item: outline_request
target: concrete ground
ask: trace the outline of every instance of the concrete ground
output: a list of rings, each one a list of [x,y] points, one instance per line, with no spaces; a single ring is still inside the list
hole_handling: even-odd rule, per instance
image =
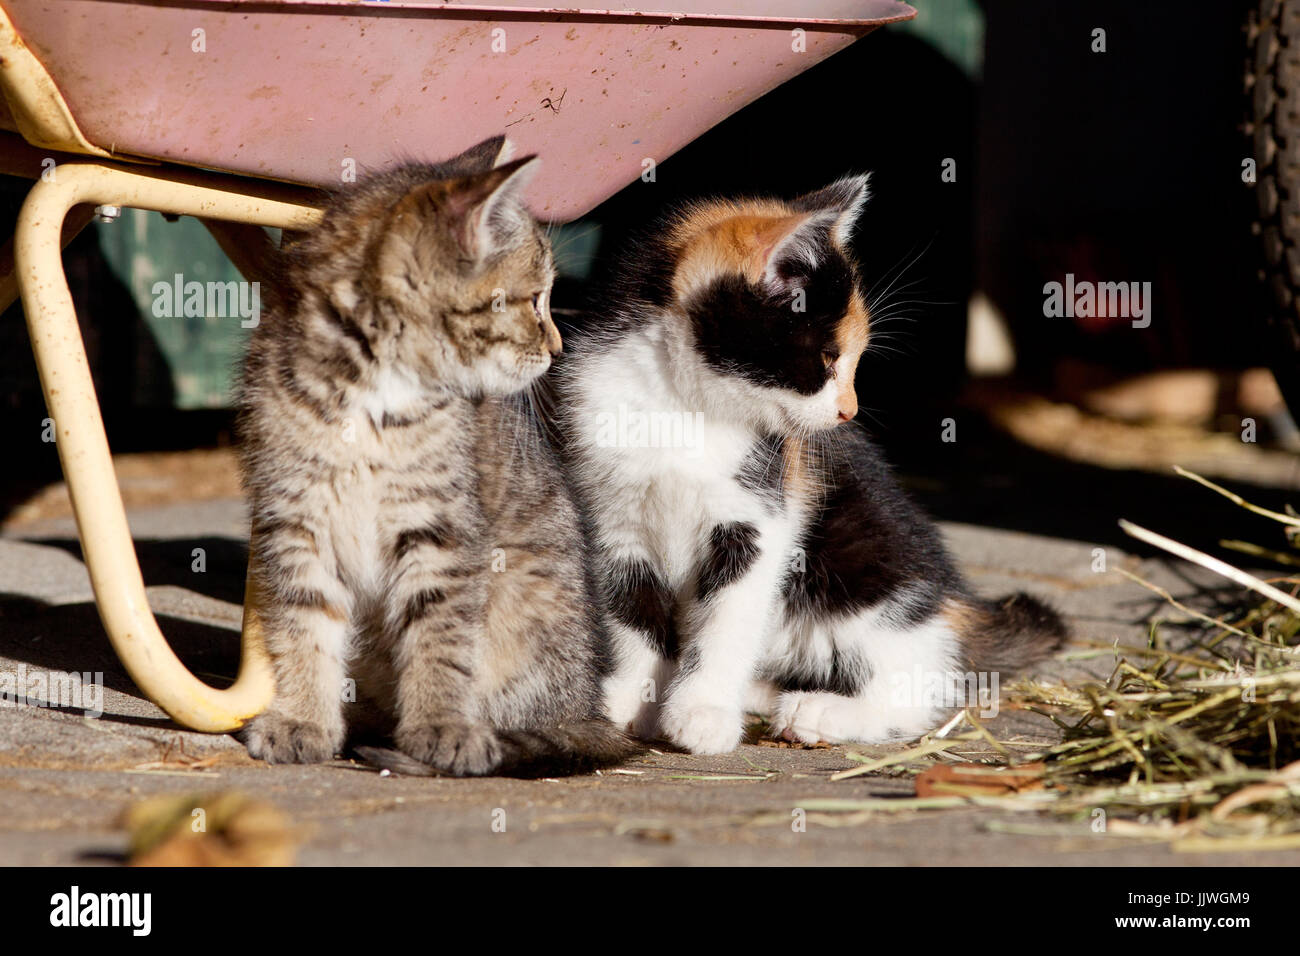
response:
[[[305,836],[298,858],[303,864],[1042,864],[1297,864],[1300,852],[1203,854],[1175,853],[1164,843],[1093,833],[1087,822],[975,809],[847,814],[822,811],[809,801],[912,795],[910,778],[883,773],[832,782],[832,773],[855,765],[840,748],[793,749],[755,742],[721,758],[655,751],[613,772],[561,780],[440,780],[385,777],[347,761],[312,767],[271,767],[251,761],[234,738],[184,732],[141,696],[117,664],[97,617],[71,518],[56,515],[24,521],[0,534],[0,673],[18,668],[104,672],[104,715],[92,720],[73,710],[0,705],[0,864],[92,864],[120,862],[128,839],[116,822],[125,808],[146,796],[236,790],[266,798],[285,811]],[[1020,588],[1049,599],[1071,619],[1075,644],[1042,673],[1076,677],[1110,672],[1113,643],[1143,645],[1152,614],[1178,619],[1177,613],[1112,569],[1125,567],[1191,601],[1221,585],[1185,566],[1132,556],[1113,543],[1105,544],[1106,572],[1098,572],[1095,542],[944,522],[947,539],[978,592],[990,596]],[[132,507],[130,517],[153,608],[177,652],[198,674],[230,676],[236,667],[246,525],[241,501],[224,499]],[[1045,722],[1006,710],[992,726],[1003,738],[1054,739]],[[207,570],[195,572],[195,549],[203,549]],[[808,804],[806,831],[791,825]],[[851,748],[876,755],[882,748]]]

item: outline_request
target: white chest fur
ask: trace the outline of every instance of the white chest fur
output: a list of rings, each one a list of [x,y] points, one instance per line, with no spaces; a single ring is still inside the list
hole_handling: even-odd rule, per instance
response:
[[[355,400],[358,411],[368,416],[377,425],[382,422],[385,414],[401,418],[427,401],[427,395],[414,375],[403,368],[385,365],[377,371],[369,387],[359,391]]]
[[[718,417],[715,409],[692,407],[672,385],[654,343],[633,336],[604,354],[588,357],[575,388],[573,418],[583,455],[582,479],[596,513],[598,533],[607,549],[615,554],[647,553],[675,589],[697,572],[703,544],[716,526],[743,522],[756,526],[761,549],[788,548],[794,537],[793,521],[783,511],[742,483],[739,476],[755,450],[759,435],[752,429]]]

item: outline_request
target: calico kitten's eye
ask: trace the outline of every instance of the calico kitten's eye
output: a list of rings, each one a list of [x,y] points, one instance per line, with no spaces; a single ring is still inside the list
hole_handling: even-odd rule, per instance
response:
[[[821,354],[824,365],[827,371],[832,378],[836,376],[835,364],[840,356],[838,352],[833,350],[823,350]]]

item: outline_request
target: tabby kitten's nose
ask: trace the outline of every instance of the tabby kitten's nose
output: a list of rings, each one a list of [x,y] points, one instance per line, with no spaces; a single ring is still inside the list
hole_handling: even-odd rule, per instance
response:
[[[544,329],[544,339],[549,352],[553,357],[561,354],[563,347],[562,339],[558,330],[553,324]]]

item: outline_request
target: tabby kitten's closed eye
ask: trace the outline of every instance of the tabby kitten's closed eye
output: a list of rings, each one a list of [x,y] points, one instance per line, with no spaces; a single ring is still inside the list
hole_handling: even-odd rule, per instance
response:
[[[519,197],[537,159],[499,162],[508,146],[498,137],[440,165],[412,164],[367,178],[335,197],[320,226],[285,251],[285,271],[248,350],[239,402],[243,473],[252,511],[252,570],[277,683],[274,701],[244,732],[250,754],[274,762],[326,761],[343,747],[357,698],[387,714],[405,765],[459,774],[524,772],[619,759],[629,751],[626,742],[599,713],[599,687],[606,637],[595,603],[578,513],[556,463],[520,393],[548,368],[561,343],[547,305],[554,271],[549,243]]]
[[[930,729],[973,674],[1025,667],[1052,652],[1065,637],[1057,614],[1025,594],[992,603],[973,597],[950,560],[936,528],[904,494],[874,446],[856,424],[855,371],[870,336],[870,310],[848,243],[868,194],[866,176],[851,176],[797,200],[706,201],[678,212],[625,256],[615,280],[595,298],[589,328],[560,368],[563,417],[576,479],[589,505],[618,663],[606,684],[606,711],[616,723],[696,752],[725,752],[739,743],[746,709],[768,714],[776,732],[801,741],[880,741],[911,737]],[[612,440],[602,422],[632,415],[653,423],[690,422],[691,448],[664,441]]]

